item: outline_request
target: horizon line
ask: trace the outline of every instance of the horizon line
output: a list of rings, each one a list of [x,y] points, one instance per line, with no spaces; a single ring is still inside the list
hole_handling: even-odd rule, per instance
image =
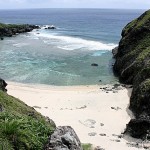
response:
[[[80,8],[74,7],[75,8],[69,7],[71,8],[67,7],[62,8],[64,7],[58,7],[52,8],[54,7],[49,8],[43,7],[44,8],[40,8],[36,7],[38,8],[0,8],[0,10],[23,10],[36,9],[107,9],[120,10],[150,10],[147,8],[95,8],[97,7],[93,8],[87,8],[89,7],[85,8],[87,7]]]

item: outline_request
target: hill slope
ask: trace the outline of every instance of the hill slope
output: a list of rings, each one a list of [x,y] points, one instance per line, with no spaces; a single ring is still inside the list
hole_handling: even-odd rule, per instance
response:
[[[19,150],[25,150],[29,149],[36,150],[41,150],[47,142],[49,136],[51,135],[55,128],[55,124],[49,119],[47,119],[37,112],[31,107],[28,106],[24,103],[18,99],[8,95],[8,94],[1,90],[0,91],[0,150],[14,150],[12,149]]]

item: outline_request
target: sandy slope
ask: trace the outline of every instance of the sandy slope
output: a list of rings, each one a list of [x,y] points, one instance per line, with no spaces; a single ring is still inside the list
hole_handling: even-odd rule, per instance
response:
[[[38,111],[54,120],[57,126],[68,125],[72,126],[78,135],[82,143],[91,143],[97,146],[100,146],[106,150],[134,150],[138,148],[129,146],[127,141],[122,138],[119,138],[118,135],[121,135],[130,119],[130,117],[127,111],[127,107],[128,107],[131,90],[123,88],[116,93],[111,92],[107,93],[103,91],[97,86],[83,86],[61,87],[50,86],[38,85],[30,85],[20,84],[8,82],[8,94],[12,95],[22,100],[29,105],[33,107]]]

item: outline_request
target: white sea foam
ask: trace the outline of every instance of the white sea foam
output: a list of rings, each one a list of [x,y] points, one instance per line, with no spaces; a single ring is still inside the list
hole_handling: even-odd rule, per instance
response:
[[[36,37],[30,37],[30,39],[33,39],[38,40],[40,38]]]
[[[63,72],[58,71],[54,70],[50,70],[52,69],[48,70],[56,73],[58,73],[56,74],[62,75],[74,77],[80,77],[80,75],[74,74]]]
[[[91,56],[96,56],[94,57],[99,56],[100,56],[106,52],[104,51],[97,51]]]
[[[12,45],[15,47],[19,47],[18,48],[29,45],[28,43],[17,43]]]
[[[78,49],[89,50],[111,50],[118,45],[114,44],[115,43],[105,43],[98,41],[87,40],[85,39],[72,37],[70,36],[65,36],[53,34],[41,33],[40,34],[32,33],[36,36],[41,37],[39,38],[44,38],[44,43],[50,44],[50,43],[55,45],[59,48],[66,50],[74,50]]]

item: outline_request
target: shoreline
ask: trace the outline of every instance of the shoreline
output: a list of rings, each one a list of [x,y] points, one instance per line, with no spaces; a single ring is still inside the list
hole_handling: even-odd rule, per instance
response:
[[[93,86],[69,86],[65,87],[61,86],[57,86],[25,84],[13,82],[8,82],[8,87],[7,85],[8,94],[20,99],[28,105],[35,108],[39,112],[43,115],[53,119],[57,126],[69,126],[73,127],[78,136],[82,143],[90,143],[95,146],[100,146],[106,150],[121,149],[126,149],[133,150],[138,148],[132,147],[127,146],[128,141],[122,138],[122,134],[125,129],[127,124],[131,118],[127,111],[128,109],[130,95],[132,89],[127,89],[123,87],[119,89],[115,94],[113,91],[103,91],[103,88],[100,89],[101,86],[97,85]]]
[[[57,85],[59,86],[55,85],[42,84],[28,83],[23,83],[10,81],[6,80],[8,84],[8,86],[10,85],[18,87],[18,86],[21,87],[31,88],[44,90],[44,89],[47,90],[45,89],[56,90],[68,90],[66,91],[71,90],[77,90],[81,89],[82,90],[86,90],[90,88],[99,88],[105,86],[109,86],[108,84],[106,85],[97,85],[99,84],[93,85],[70,85],[66,86],[60,85],[61,86]]]

